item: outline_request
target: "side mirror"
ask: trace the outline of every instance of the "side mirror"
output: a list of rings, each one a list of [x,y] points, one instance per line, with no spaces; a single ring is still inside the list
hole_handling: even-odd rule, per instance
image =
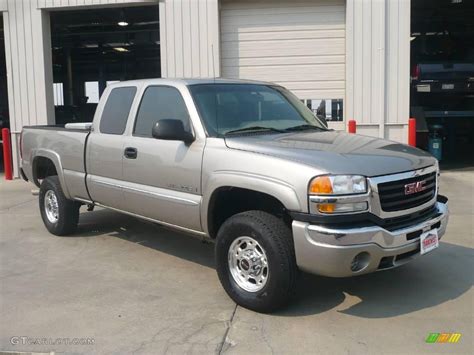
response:
[[[193,134],[185,130],[184,126],[182,121],[177,119],[162,119],[155,123],[154,127],[152,129],[152,136],[157,139],[168,140],[173,140],[182,141],[188,144],[195,140]]]

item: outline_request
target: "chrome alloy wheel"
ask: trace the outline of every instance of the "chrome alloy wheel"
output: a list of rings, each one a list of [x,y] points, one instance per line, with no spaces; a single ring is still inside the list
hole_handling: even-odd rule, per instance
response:
[[[54,224],[58,221],[59,208],[56,193],[52,190],[48,190],[45,195],[44,200],[44,205],[47,218],[50,222]]]
[[[241,288],[249,292],[256,292],[262,289],[265,285],[268,279],[269,274],[269,270],[267,258],[265,251],[255,239],[246,236],[242,236],[235,239],[231,245],[228,252],[228,263],[229,269],[234,280]]]

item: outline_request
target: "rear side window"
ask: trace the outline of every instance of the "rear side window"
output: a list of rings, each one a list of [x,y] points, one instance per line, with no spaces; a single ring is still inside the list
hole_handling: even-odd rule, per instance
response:
[[[111,90],[103,111],[100,123],[100,132],[103,133],[120,135],[124,133],[127,121],[127,120],[136,91],[136,87],[119,87]]]
[[[161,86],[150,86],[145,91],[137,114],[134,131],[134,135],[144,136],[145,137],[152,137],[152,129],[156,122],[162,119],[173,119],[182,120],[185,130],[190,131],[190,118],[184,101],[180,93],[176,88]]]

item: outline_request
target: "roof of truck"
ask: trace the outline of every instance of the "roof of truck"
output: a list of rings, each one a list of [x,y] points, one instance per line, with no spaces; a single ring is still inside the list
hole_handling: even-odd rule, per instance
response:
[[[236,79],[214,78],[155,78],[151,79],[144,79],[124,81],[112,85],[119,86],[129,84],[165,84],[165,83],[173,85],[180,84],[190,85],[201,84],[265,84],[263,85],[274,84],[267,82],[250,80]]]

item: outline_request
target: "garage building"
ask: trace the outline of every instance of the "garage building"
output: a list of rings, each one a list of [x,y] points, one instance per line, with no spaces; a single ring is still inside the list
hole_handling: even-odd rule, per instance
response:
[[[98,100],[106,85],[117,81],[153,77],[218,77],[254,79],[276,82],[290,89],[316,113],[325,117],[330,128],[344,130],[349,119],[357,119],[359,133],[406,142],[408,121],[411,106],[410,97],[413,54],[410,50],[414,38],[431,33],[427,24],[414,35],[412,31],[424,17],[420,12],[426,7],[445,6],[444,12],[455,11],[467,13],[459,21],[472,22],[472,6],[461,0],[437,0],[416,5],[416,0],[282,0],[0,0],[3,24],[0,47],[0,88],[2,125],[10,128],[13,148],[15,176],[19,171],[18,143],[21,130],[24,125],[58,124],[91,120]],[[429,131],[429,124],[422,108],[420,130]],[[472,26],[464,30],[472,35]],[[463,115],[470,115],[467,108]]]

